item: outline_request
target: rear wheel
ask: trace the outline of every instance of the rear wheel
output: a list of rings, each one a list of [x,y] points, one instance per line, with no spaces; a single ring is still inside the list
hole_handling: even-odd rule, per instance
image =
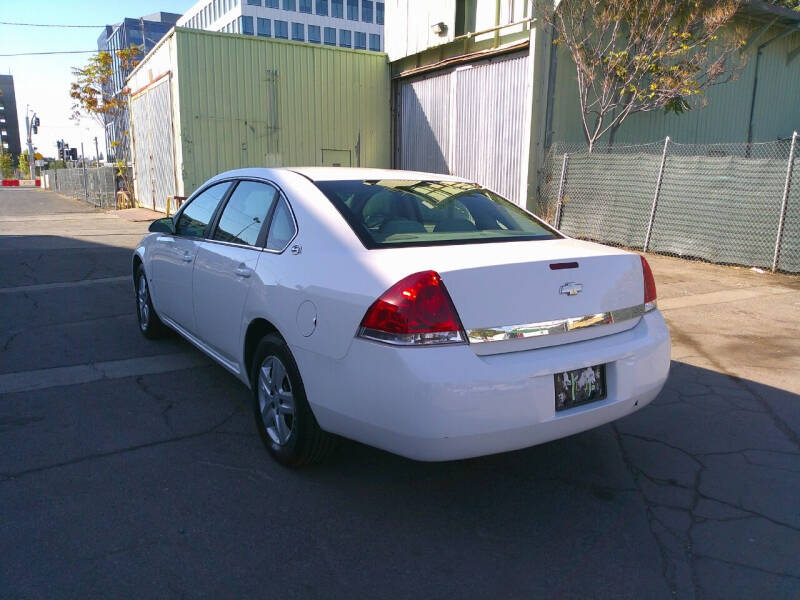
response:
[[[270,334],[262,339],[256,351],[251,376],[254,414],[257,428],[264,443],[272,456],[284,466],[296,467],[319,462],[329,455],[334,446],[335,437],[323,431],[319,426],[308,404],[299,371],[287,345],[278,335]]]
[[[140,332],[148,339],[155,339],[163,336],[166,332],[166,328],[161,321],[156,312],[153,306],[149,291],[146,274],[141,264],[137,267],[135,283],[136,287],[136,296],[137,314]]]

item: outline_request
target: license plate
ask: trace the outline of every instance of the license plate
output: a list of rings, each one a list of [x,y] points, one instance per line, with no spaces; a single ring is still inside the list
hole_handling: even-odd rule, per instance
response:
[[[580,405],[600,400],[606,397],[605,364],[591,367],[564,372],[555,374],[555,411],[562,411]]]

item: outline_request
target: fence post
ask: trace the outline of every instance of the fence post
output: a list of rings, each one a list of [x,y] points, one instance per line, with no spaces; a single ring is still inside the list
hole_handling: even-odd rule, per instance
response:
[[[566,152],[563,156],[562,168],[558,193],[556,213],[554,220],[554,226],[557,230],[560,226],[561,215],[562,209],[562,204],[568,160],[568,155]]]
[[[88,205],[89,202],[88,187],[86,169],[84,153],[83,142],[81,144],[81,154],[83,183],[84,187],[84,195],[85,201]]]
[[[772,267],[772,272],[776,272],[778,264],[779,254],[787,208],[793,170],[793,165],[796,148],[796,144],[798,137],[798,131],[793,132],[788,162],[784,189],[775,246]]]
[[[659,171],[654,196],[645,241],[643,248],[644,253],[648,251],[655,216],[663,177],[668,146],[670,139],[667,135],[665,142]]]

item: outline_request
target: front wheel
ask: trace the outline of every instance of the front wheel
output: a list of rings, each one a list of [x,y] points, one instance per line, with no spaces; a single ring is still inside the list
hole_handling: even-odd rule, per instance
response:
[[[281,464],[291,467],[298,467],[319,462],[329,455],[334,446],[335,437],[323,431],[319,426],[308,404],[299,371],[286,343],[277,335],[269,334],[262,339],[255,353],[251,377],[254,413],[257,429],[270,454]]]
[[[166,328],[161,321],[154,309],[149,291],[146,274],[142,265],[140,264],[137,269],[135,282],[136,286],[136,296],[137,314],[140,332],[148,339],[155,339],[163,336],[166,332]]]

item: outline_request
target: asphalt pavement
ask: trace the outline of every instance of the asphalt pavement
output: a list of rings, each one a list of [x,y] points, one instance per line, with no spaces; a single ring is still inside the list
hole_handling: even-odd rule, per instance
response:
[[[252,422],[247,391],[239,382],[176,336],[152,343],[137,332],[129,254],[148,226],[124,213],[103,213],[45,190],[0,190],[0,598],[170,597],[347,598],[800,598],[800,279],[650,256],[659,289],[659,301],[673,334],[673,364],[667,387],[652,405],[616,423],[524,451],[449,463],[418,463],[349,441],[325,464],[294,472],[269,459]]]

